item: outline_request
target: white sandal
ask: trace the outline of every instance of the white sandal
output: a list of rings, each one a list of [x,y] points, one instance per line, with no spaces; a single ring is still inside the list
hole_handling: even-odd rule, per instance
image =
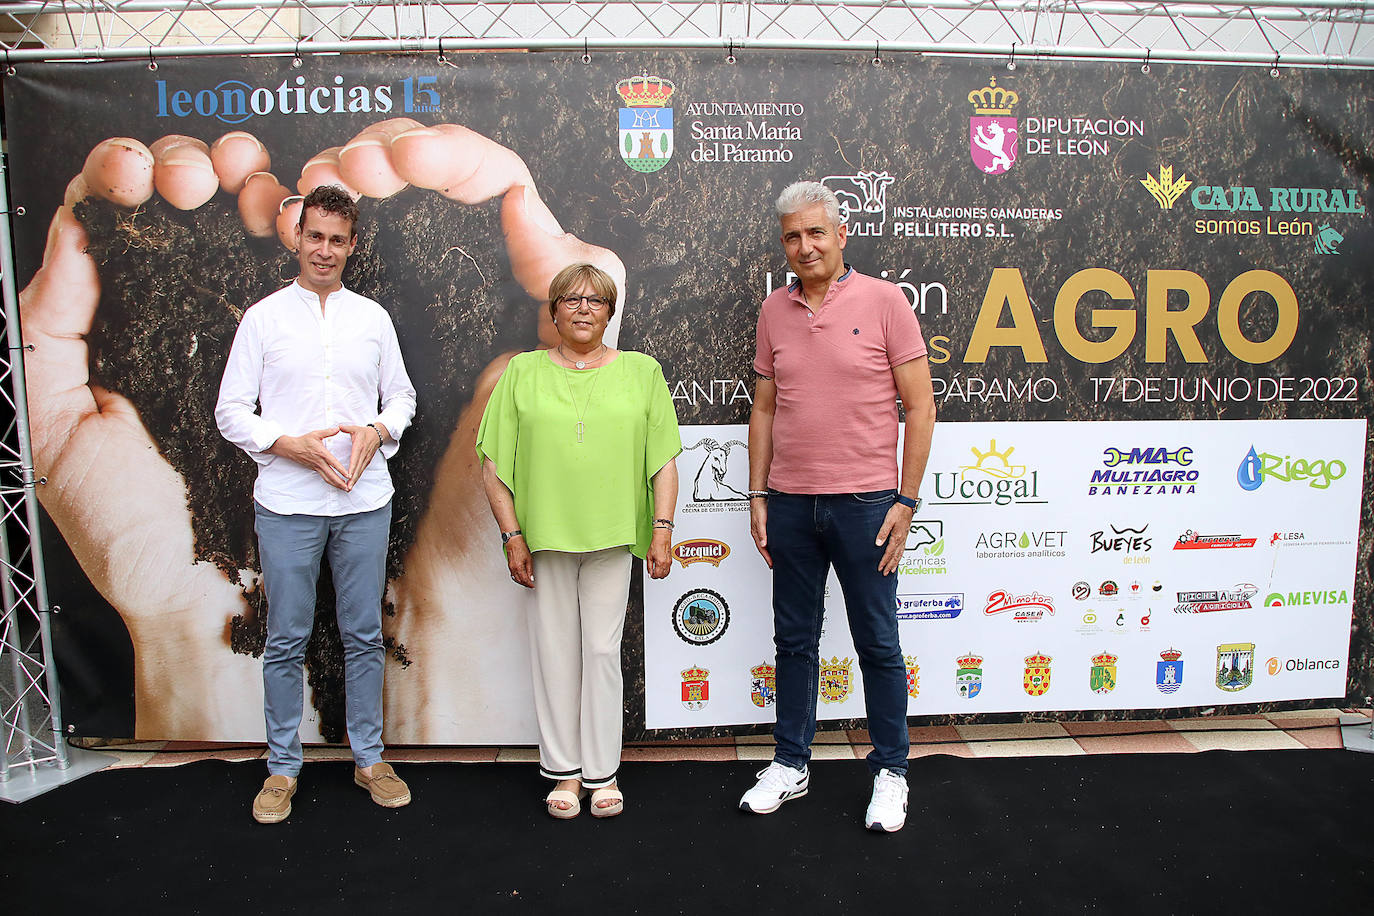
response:
[[[593,789],[591,795],[591,806],[590,810],[593,817],[602,818],[611,817],[621,814],[624,808],[622,794],[616,786]],[[610,800],[611,804],[599,806],[597,802]]]
[[[545,803],[549,815],[558,819],[569,819],[574,818],[580,814],[581,808],[580,799],[586,795],[585,788],[576,793],[568,790],[555,789],[546,796]],[[562,808],[555,804],[559,802],[567,803],[570,807]]]

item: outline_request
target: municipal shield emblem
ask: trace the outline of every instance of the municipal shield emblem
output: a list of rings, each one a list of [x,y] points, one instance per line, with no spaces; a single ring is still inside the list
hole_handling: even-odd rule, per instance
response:
[[[774,705],[776,697],[776,670],[774,665],[760,664],[750,669],[751,677],[751,700],[755,706],[762,708]]]
[[[682,681],[682,704],[690,710],[699,710],[705,707],[709,700],[709,670],[698,666],[681,671]]]
[[[659,171],[668,163],[673,151],[673,109],[666,106],[675,90],[674,84],[665,78],[646,75],[621,79],[615,89],[626,105],[618,111],[618,150],[624,162],[635,170],[647,173]]]
[[[1254,644],[1226,644],[1217,647],[1216,686],[1224,691],[1237,692],[1247,688],[1253,682]]]
[[[821,659],[819,677],[819,697],[823,703],[838,703],[847,699],[851,688],[853,659],[847,658],[840,660],[837,656],[828,661]]]
[[[1117,656],[1104,652],[1093,657],[1090,672],[1090,687],[1095,693],[1103,695],[1111,693],[1115,688],[1117,681]]]
[[[981,172],[990,175],[998,175],[1009,171],[1016,162],[1018,149],[1018,119],[1010,117],[1012,109],[1018,102],[1018,93],[997,86],[994,77],[986,87],[969,92],[967,98],[974,107],[974,117],[970,118],[970,153],[972,160]]]
[[[915,656],[904,656],[904,661],[906,669],[906,679],[908,696],[913,699],[918,697],[919,693],[919,673],[920,669]]]
[[[1023,688],[1028,695],[1033,697],[1043,695],[1049,690],[1051,681],[1051,666],[1052,658],[1041,653],[1037,653],[1024,659],[1026,666],[1024,671]]]
[[[983,658],[973,653],[968,653],[956,660],[956,689],[960,697],[964,699],[971,699],[979,694],[981,690],[983,673],[982,666]]]
[[[1166,694],[1171,694],[1177,691],[1183,684],[1183,663],[1181,659],[1182,653],[1178,650],[1171,648],[1160,653],[1161,659],[1157,664],[1157,672],[1156,685],[1160,692]]]

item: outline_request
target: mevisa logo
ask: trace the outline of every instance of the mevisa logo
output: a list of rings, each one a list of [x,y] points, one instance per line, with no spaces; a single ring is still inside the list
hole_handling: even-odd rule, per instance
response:
[[[156,116],[180,118],[195,116],[214,118],[228,124],[239,124],[253,117],[272,114],[291,115],[307,114],[388,113],[395,110],[394,87],[389,84],[346,86],[343,75],[335,75],[330,84],[308,85],[305,75],[298,75],[293,80],[284,79],[274,88],[253,85],[238,79],[226,80],[210,88],[174,88],[165,80],[156,80]],[[435,75],[408,76],[399,81],[401,92],[401,111],[407,114],[440,112],[440,98]]]
[[[1333,604],[1342,605],[1349,602],[1348,593],[1345,589],[1333,590],[1320,591],[1272,592],[1267,595],[1264,604],[1269,607],[1327,605]]]

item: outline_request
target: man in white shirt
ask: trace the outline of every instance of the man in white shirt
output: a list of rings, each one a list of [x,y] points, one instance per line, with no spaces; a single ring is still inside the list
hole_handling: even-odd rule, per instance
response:
[[[410,789],[381,758],[383,663],[381,610],[393,488],[386,463],[416,411],[415,393],[403,363],[390,315],[375,302],[343,288],[340,276],[356,245],[357,205],[342,188],[323,186],[305,196],[295,240],[301,272],[294,283],[251,306],[240,323],[223,376],[216,411],[217,424],[224,437],[247,452],[259,464],[254,490],[255,524],[268,607],[267,637],[263,669],[269,777],[253,803],[253,816],[261,823],[277,823],[289,816],[302,760],[299,730],[302,713],[304,652],[313,626],[320,558],[327,553],[337,598],[336,613],[344,647],[347,731],[356,766],[354,778],[380,806],[399,807],[410,803]]]

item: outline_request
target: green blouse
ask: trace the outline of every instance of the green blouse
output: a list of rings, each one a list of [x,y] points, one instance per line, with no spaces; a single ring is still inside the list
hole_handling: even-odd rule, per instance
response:
[[[580,371],[557,366],[544,349],[518,354],[507,365],[488,402],[477,435],[478,458],[491,460],[500,479],[513,492],[517,518],[530,551],[588,552],[618,546],[630,546],[634,555],[644,559],[652,536],[653,503],[651,477],[683,450],[674,407],[660,364],[647,354],[625,351],[604,367]]]

